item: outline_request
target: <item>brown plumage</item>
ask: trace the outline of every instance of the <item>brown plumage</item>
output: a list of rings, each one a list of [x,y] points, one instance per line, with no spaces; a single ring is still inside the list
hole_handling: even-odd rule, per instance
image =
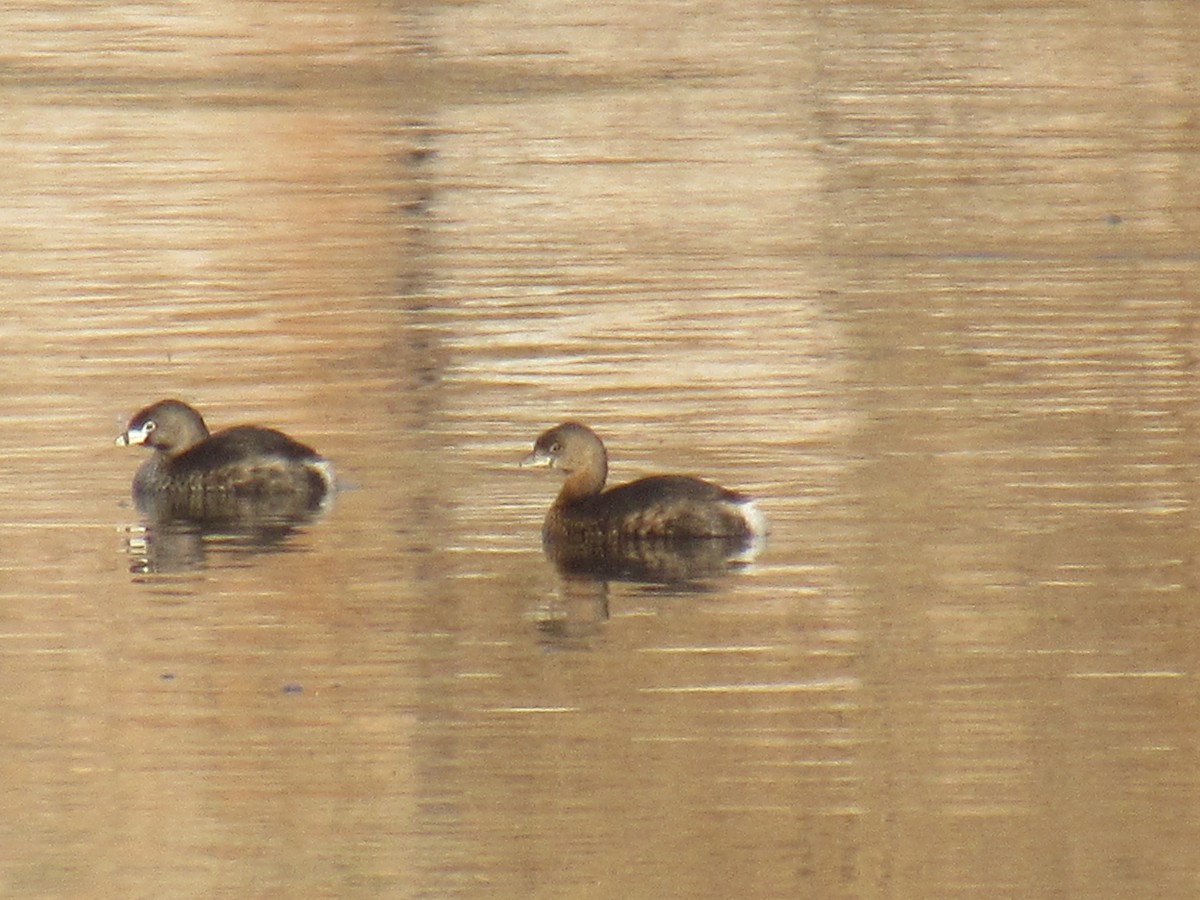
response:
[[[624,542],[651,539],[679,540],[712,538],[748,543],[765,532],[765,522],[750,497],[701,479],[680,475],[656,475],[604,490],[607,473],[607,455],[601,439],[588,427],[569,421],[543,433],[522,465],[546,465],[566,473],[566,479],[543,524],[543,536],[549,542],[573,542],[597,546],[618,546]]]
[[[136,472],[132,492],[140,509],[159,515],[188,518],[291,517],[316,511],[333,491],[333,476],[330,464],[309,447],[276,430],[254,426],[236,426],[211,435],[199,412],[179,400],[168,399],[155,403],[136,414],[116,443],[146,445],[156,451]]]

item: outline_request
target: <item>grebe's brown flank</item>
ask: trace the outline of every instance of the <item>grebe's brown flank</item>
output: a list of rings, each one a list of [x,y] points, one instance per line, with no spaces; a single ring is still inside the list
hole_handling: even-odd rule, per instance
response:
[[[652,476],[604,490],[607,474],[607,454],[601,439],[587,426],[570,421],[543,432],[522,464],[548,466],[564,472],[566,479],[544,522],[543,533],[546,541],[578,541],[611,543],[623,539],[684,539],[717,538],[752,541],[765,535],[766,523],[751,497],[698,478],[681,475]]]
[[[316,510],[333,489],[332,466],[311,448],[274,429],[248,425],[233,427],[211,434],[198,411],[178,400],[166,399],[145,408],[134,416],[124,433],[117,438],[118,445],[144,444],[155,452],[137,471],[133,484],[134,499],[151,501],[156,507],[201,513],[220,508],[223,501],[269,502],[273,509],[298,512]]]

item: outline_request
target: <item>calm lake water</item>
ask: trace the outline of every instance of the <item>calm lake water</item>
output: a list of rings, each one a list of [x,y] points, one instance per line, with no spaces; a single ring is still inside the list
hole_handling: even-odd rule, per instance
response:
[[[0,893],[7,897],[976,898],[1195,897],[1200,893],[1200,526],[1196,82],[1200,72],[1200,7],[1188,0],[902,5],[862,2],[621,3],[21,3],[0,10],[0,90],[1,470]],[[615,482],[659,471],[694,472],[756,495],[774,529],[752,565],[679,584],[563,577],[541,552],[539,524],[559,485],[554,474],[517,468],[539,431],[569,417],[589,422],[607,439]],[[332,458],[346,487],[321,519],[280,534],[165,535],[141,521],[128,496],[142,452],[112,444],[131,412],[166,395],[192,401],[215,428],[251,421],[284,429]]]

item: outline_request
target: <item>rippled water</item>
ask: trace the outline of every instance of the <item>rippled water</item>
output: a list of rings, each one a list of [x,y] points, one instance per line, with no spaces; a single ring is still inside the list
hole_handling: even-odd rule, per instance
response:
[[[21,2],[0,11],[2,237],[0,639],[7,701],[0,710],[0,892],[6,896],[585,897],[1193,897],[1196,892],[1196,504],[1194,98],[1200,20],[1188,2],[899,7],[882,4],[121,4]],[[516,466],[541,430],[566,418],[585,419],[607,438],[614,481],[658,471],[690,471],[757,495],[773,529],[766,551],[748,568],[671,583],[563,577],[542,554],[538,530],[558,480]],[[167,534],[141,521],[127,494],[141,455],[112,441],[136,408],[172,394],[197,404],[214,428],[250,421],[280,427],[333,459],[345,488],[325,516],[282,533]]]

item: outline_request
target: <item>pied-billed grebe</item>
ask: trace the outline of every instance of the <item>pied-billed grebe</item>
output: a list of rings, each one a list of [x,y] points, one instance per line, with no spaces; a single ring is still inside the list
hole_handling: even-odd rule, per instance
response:
[[[765,535],[765,520],[750,497],[700,479],[681,475],[656,475],[604,490],[607,473],[607,453],[601,440],[589,427],[570,421],[545,431],[537,440],[533,451],[522,461],[522,465],[544,465],[564,471],[567,479],[545,519],[542,533],[546,541],[611,546],[627,540],[712,538],[748,543]]]
[[[122,435],[117,438],[118,445],[145,444],[156,451],[139,469],[133,481],[133,494],[140,508],[168,515],[203,517],[221,517],[245,515],[296,515],[317,510],[333,490],[332,466],[309,447],[276,430],[254,426],[236,426],[211,435],[199,412],[179,400],[165,399],[137,412]]]

